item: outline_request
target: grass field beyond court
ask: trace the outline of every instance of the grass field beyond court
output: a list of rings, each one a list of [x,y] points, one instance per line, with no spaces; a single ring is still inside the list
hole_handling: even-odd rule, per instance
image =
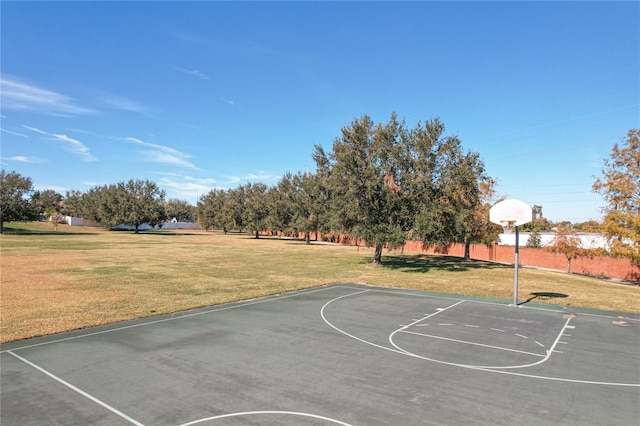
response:
[[[394,252],[383,252],[383,265],[373,267],[370,263],[372,253],[370,249],[322,244],[307,245],[299,241],[271,238],[254,239],[250,236],[196,231],[164,231],[135,234],[127,232],[109,232],[100,229],[62,226],[55,232],[50,224],[17,224],[9,224],[1,238],[0,340],[5,342],[86,327],[274,294],[336,282],[355,282],[381,286],[409,288],[502,299],[508,304],[513,298],[513,266],[477,261],[465,261],[453,257]],[[581,276],[523,268],[519,280],[519,300],[636,313],[640,312],[640,288]]]

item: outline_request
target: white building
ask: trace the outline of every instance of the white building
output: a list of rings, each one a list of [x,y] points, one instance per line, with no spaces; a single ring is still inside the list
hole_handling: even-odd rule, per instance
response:
[[[576,233],[576,236],[580,238],[582,244],[582,248],[592,249],[599,248],[608,248],[609,244],[607,239],[603,234],[595,233]],[[515,246],[515,232],[510,233],[503,233],[499,235],[498,245],[504,245]],[[552,244],[555,233],[553,232],[539,232],[541,246],[548,246]],[[530,237],[531,233],[527,232],[519,232],[519,247],[525,247]]]
[[[196,222],[180,222],[174,219],[173,220],[162,223],[162,227],[152,227],[147,224],[140,225],[139,230],[158,229],[168,230],[181,229],[201,230],[202,228]],[[65,216],[66,223],[71,226],[88,226],[101,227],[104,226],[100,223],[81,218],[69,216]],[[135,227],[124,225],[120,225],[115,227],[117,229],[134,230]]]

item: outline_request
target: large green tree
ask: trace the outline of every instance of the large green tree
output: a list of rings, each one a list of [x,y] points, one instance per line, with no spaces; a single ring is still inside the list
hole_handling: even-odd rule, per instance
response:
[[[496,199],[495,187],[496,181],[490,178],[482,178],[479,182],[479,190],[477,202],[472,214],[463,216],[466,220],[461,223],[462,235],[463,241],[465,245],[464,258],[466,260],[470,259],[470,245],[473,243],[482,243],[488,246],[497,240],[498,236],[502,230],[499,226],[492,224],[489,220],[489,212]]]
[[[604,226],[605,234],[609,237],[611,245],[610,250],[612,254],[630,258],[636,262],[640,262],[640,129],[631,129],[620,145],[614,144],[612,151],[602,170],[603,176],[597,179],[593,185],[594,191],[604,196],[607,203],[605,210]]]
[[[383,245],[399,246],[404,242],[408,224],[402,222],[402,194],[395,181],[403,177],[394,161],[398,159],[392,153],[402,141],[399,134],[402,127],[394,114],[387,125],[376,125],[369,116],[364,115],[341,130],[342,135],[334,140],[332,152],[327,153],[318,145],[314,154],[319,167],[328,170],[327,182],[331,191],[332,224],[337,227],[337,231],[348,234],[363,241],[375,248],[373,263],[380,263]]]
[[[45,212],[60,212],[62,208],[62,202],[64,198],[62,195],[51,189],[46,190],[33,192],[31,198],[31,202],[35,210],[40,214],[49,214]]]
[[[66,192],[64,199],[61,204],[61,213],[69,216],[80,217],[84,217],[82,213],[82,205],[84,193],[79,190],[71,190]]]
[[[60,223],[65,223],[65,218],[62,213],[64,196],[51,189],[40,191],[36,191],[32,194],[31,199],[32,208],[40,215],[46,217],[53,225],[55,231],[57,231],[58,225]]]
[[[140,227],[143,223],[152,226],[161,225],[167,218],[165,208],[165,191],[160,189],[155,183],[147,180],[130,180],[126,182],[117,183],[118,192],[121,198],[124,209],[120,211],[122,215],[122,223],[134,227],[137,234]]]
[[[246,207],[246,201],[245,186],[239,186],[239,187],[227,190],[222,209],[221,216],[223,227],[226,230],[241,230],[245,228],[244,212]]]
[[[480,197],[479,183],[485,179],[483,166],[476,153],[465,153],[457,136],[444,136],[444,125],[437,119],[420,122],[410,131],[394,112],[388,122],[375,124],[368,115],[363,116],[342,129],[340,137],[334,140],[332,151],[326,153],[322,147],[316,146],[314,157],[320,174],[325,175],[330,201],[332,225],[339,231],[365,241],[374,248],[373,263],[380,263],[383,246],[398,247],[403,245],[409,236],[421,239],[427,245],[449,244],[471,238],[474,212]]]
[[[82,204],[83,217],[99,222],[110,228],[120,225],[132,226],[137,234],[141,225],[146,224],[153,226],[162,224],[167,218],[164,204],[165,192],[158,187],[155,183],[147,180],[132,180],[106,186],[95,186],[83,195]]]
[[[269,215],[268,205],[266,201],[267,186],[263,183],[249,183],[243,186],[244,192],[244,210],[242,213],[243,224],[249,229],[253,231],[256,239],[259,239],[259,232],[267,228],[267,219]]]
[[[227,197],[227,192],[222,189],[212,189],[210,192],[200,197],[196,207],[196,213],[200,225],[206,229],[217,228],[226,230],[226,222],[223,215],[223,211]]]
[[[3,226],[5,222],[34,220],[38,217],[38,213],[30,202],[29,198],[33,192],[33,184],[31,178],[23,176],[13,171],[8,173],[3,168],[0,172],[0,233],[3,233]]]
[[[325,202],[319,180],[319,176],[306,172],[299,172],[295,174],[286,173],[270,193],[270,215],[273,219],[282,229],[295,233],[304,232],[306,242],[310,244],[310,235],[313,231],[317,234],[319,227],[320,219],[323,214]]]
[[[196,208],[185,200],[183,200],[172,198],[167,201],[164,206],[165,207],[166,217],[169,219],[175,219],[178,221],[185,221],[187,222],[195,220],[196,216]]]
[[[112,228],[119,224],[119,217],[115,210],[118,202],[115,185],[97,185],[82,194],[79,202],[73,204],[73,209],[78,213],[79,217],[101,223],[108,228]]]
[[[465,258],[470,256],[468,251],[470,243],[484,241],[490,228],[486,216],[478,214],[487,209],[487,203],[482,199],[490,194],[483,194],[483,183],[491,185],[484,172],[484,166],[476,152],[465,152],[457,136],[444,136],[444,124],[437,120],[428,124],[425,128],[428,132],[419,143],[425,143],[431,149],[423,154],[430,157],[430,165],[421,168],[420,179],[430,176],[432,187],[425,191],[427,203],[419,201],[420,209],[416,219],[416,231],[427,245],[446,246],[452,243],[464,243],[466,248]]]

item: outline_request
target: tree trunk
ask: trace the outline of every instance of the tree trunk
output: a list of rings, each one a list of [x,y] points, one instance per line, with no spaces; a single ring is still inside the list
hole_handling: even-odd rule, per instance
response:
[[[374,255],[372,263],[375,264],[380,264],[381,260],[383,245],[381,242],[376,242]]]
[[[305,242],[306,244],[310,244],[310,233],[308,230],[305,234]]]
[[[259,232],[257,229],[255,232],[255,239],[259,239]]]
[[[571,258],[567,258],[567,262],[566,273],[570,273],[571,269],[571,260],[572,260]]]
[[[466,241],[465,243],[464,256],[463,260],[469,260],[470,258],[470,242]]]

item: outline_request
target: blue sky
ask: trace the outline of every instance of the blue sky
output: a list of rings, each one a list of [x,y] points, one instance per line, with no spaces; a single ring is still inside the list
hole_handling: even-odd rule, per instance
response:
[[[577,222],[601,218],[604,200],[590,190],[612,148],[632,128],[640,127],[640,2],[26,2],[1,1],[1,167],[33,178],[35,189],[78,190],[131,179],[151,179],[167,192],[167,196],[193,202],[213,188],[232,188],[251,181],[274,185],[284,173],[316,168],[311,157],[315,143],[329,149],[343,126],[366,113],[381,123],[395,110],[412,128],[418,120],[440,117],[450,134],[457,134],[465,149],[479,152],[489,175],[498,181],[498,192],[542,207],[545,218]]]

